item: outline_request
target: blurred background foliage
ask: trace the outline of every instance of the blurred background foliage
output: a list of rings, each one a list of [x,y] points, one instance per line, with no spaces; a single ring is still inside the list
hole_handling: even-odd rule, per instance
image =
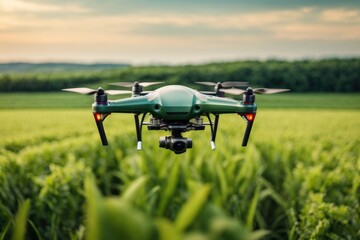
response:
[[[41,65],[32,69],[32,74],[22,72],[20,68],[13,67],[11,72],[0,71],[0,92],[33,92],[58,91],[63,88],[82,86],[98,87],[99,85],[111,82],[124,81],[164,81],[168,84],[186,84],[187,86],[194,87],[194,82],[201,81],[212,81],[216,82],[231,81],[243,81],[250,82],[251,86],[288,88],[295,92],[360,92],[360,58],[344,59],[301,60],[293,61],[272,60],[262,61],[244,61],[206,64],[200,65],[162,66],[130,66],[122,65],[116,66],[112,65],[108,66],[89,67],[90,70],[86,71],[80,66],[73,65],[70,72],[62,69],[68,69],[64,67],[56,71],[56,64],[52,65],[55,71],[48,71],[52,67],[45,68]]]

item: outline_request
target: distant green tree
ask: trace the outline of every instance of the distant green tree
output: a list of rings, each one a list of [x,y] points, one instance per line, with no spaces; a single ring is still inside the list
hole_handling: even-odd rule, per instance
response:
[[[211,81],[215,82],[232,81],[243,81],[250,82],[251,86],[260,87],[290,88],[294,92],[360,92],[360,58],[352,58],[350,59],[333,59],[311,60],[287,61],[278,60],[256,61],[246,61],[215,63],[199,65],[165,66],[129,67],[125,68],[121,67],[104,70],[90,70],[78,72],[71,71],[65,72],[35,72],[4,74],[0,74],[0,92],[27,92],[58,91],[63,88],[81,86],[95,85],[97,83],[105,84],[110,82],[123,81],[163,81],[169,84],[185,84],[194,88],[196,81]]]

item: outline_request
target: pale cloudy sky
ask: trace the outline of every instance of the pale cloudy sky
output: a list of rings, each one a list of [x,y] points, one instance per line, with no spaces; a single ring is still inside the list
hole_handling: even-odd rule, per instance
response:
[[[88,62],[123,62],[135,64],[164,63],[194,63],[227,60],[281,58],[291,59],[308,58],[360,56],[360,1],[346,0],[339,1],[281,0],[167,0],[0,0],[0,62],[11,61],[65,61]]]

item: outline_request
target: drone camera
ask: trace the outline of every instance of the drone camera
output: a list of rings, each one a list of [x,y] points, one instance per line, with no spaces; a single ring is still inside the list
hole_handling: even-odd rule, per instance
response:
[[[187,148],[192,148],[192,139],[188,138],[178,137],[166,136],[164,137],[160,137],[159,143],[159,147],[160,147],[172,150],[173,151],[177,154],[185,153]]]

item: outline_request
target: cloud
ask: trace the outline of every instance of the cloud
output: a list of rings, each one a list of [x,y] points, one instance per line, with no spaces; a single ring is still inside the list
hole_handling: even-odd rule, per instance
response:
[[[92,11],[91,9],[83,7],[77,4],[50,4],[33,2],[29,1],[17,0],[2,0],[0,4],[0,12],[9,13],[23,13],[21,12],[30,13],[87,13]]]
[[[356,9],[347,9],[342,8],[338,9],[330,9],[324,10],[321,14],[321,19],[327,22],[329,22],[334,23],[332,22],[341,23],[355,23],[359,24],[360,22],[360,11]]]
[[[106,1],[98,0],[26,0],[26,2],[30,2],[57,5],[68,4],[75,4],[92,9],[94,13],[101,15],[117,14],[142,13],[145,11],[150,12],[174,14],[181,13],[197,14],[208,13],[224,13],[229,14],[242,12],[242,13],[258,11],[272,11],[279,10],[298,9],[307,6],[314,8],[348,8],[348,9],[360,7],[360,4],[358,0],[328,0],[324,1],[304,0],[290,0],[292,1],[276,0],[267,1],[261,0],[224,0],[220,1],[216,0],[174,0],[170,1],[162,0],[104,0]]]
[[[21,56],[21,54],[41,56],[68,56],[72,58],[76,56],[98,58],[102,56],[108,59],[123,55],[141,59],[142,55],[181,58],[196,58],[216,56],[236,56],[236,54],[244,54],[262,56],[266,53],[306,52],[306,46],[314,46],[309,50],[312,54],[315,49],[323,47],[323,52],[341,51],[346,45],[360,53],[360,49],[353,43],[360,40],[360,10],[348,8],[318,8],[311,5],[285,9],[258,9],[250,11],[238,10],[216,12],[176,11],[152,10],[139,8],[135,11],[124,11],[120,13],[104,14],[96,10],[93,5],[86,5],[84,1],[66,1],[62,4],[56,4],[57,0],[50,1],[0,0],[0,50],[3,56]],[[323,42],[333,42],[329,45],[319,44]]]
[[[13,32],[26,30],[33,30],[34,34],[45,34],[47,30],[56,35],[61,34],[73,35],[84,34],[78,39],[82,39],[90,35],[97,39],[117,39],[118,37],[143,36],[156,38],[197,37],[201,36],[208,37],[237,36],[253,38],[270,37],[293,40],[300,39],[359,39],[360,10],[338,9],[328,9],[322,10],[306,7],[296,9],[252,12],[252,13],[218,14],[197,14],[180,13],[176,14],[158,13],[152,13],[112,15],[75,15],[64,18],[60,16],[47,18],[37,15],[20,15],[12,14],[7,17],[0,17],[1,26],[0,31],[8,30]],[[35,10],[36,2],[35,5],[24,5],[17,9],[49,12],[68,11],[91,11],[74,5],[64,5],[60,7],[53,5],[43,5]],[[352,24],[342,24],[351,21]],[[15,3],[21,2],[16,0]]]
[[[319,23],[315,24],[298,23],[296,24],[290,24],[274,27],[272,29],[275,35],[275,38],[280,39],[284,39],[297,41],[306,40],[311,40],[315,41],[322,40],[330,41],[349,40],[360,40],[360,26],[348,26],[348,27],[333,25],[335,26],[330,26],[327,24],[323,24]]]

